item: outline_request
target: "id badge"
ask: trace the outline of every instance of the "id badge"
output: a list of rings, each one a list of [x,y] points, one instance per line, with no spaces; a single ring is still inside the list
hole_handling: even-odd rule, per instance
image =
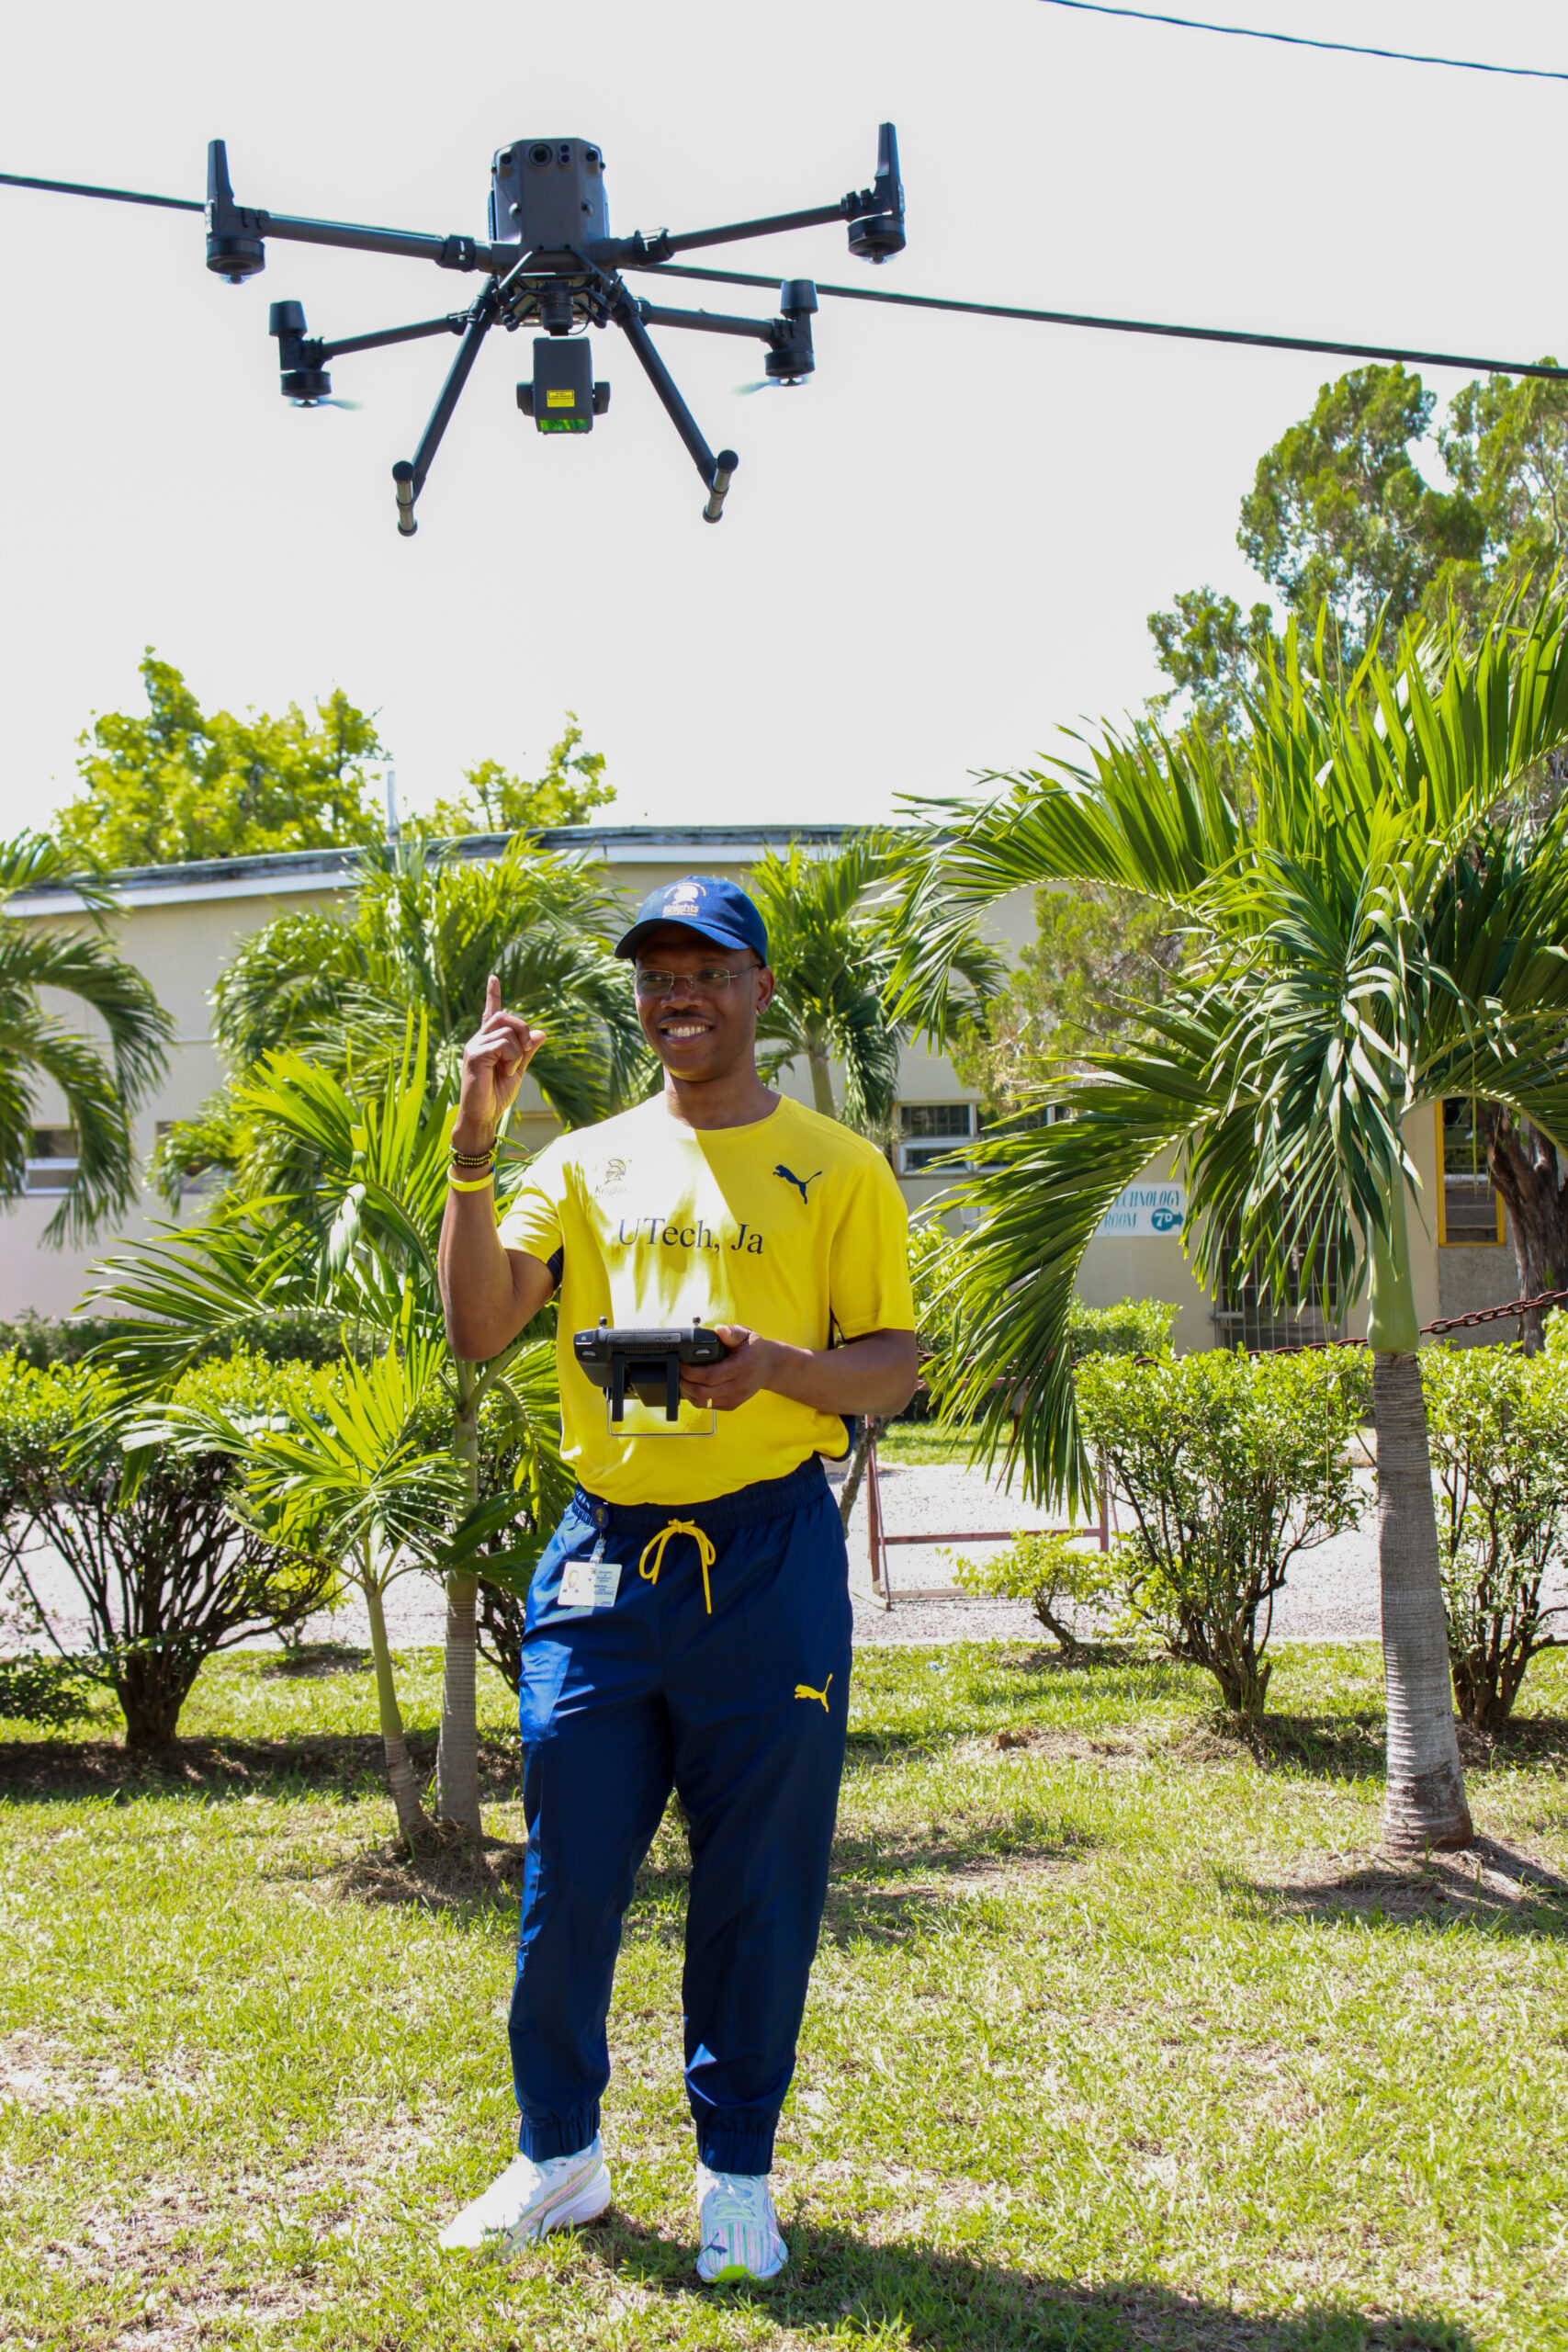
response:
[[[613,1606],[617,1597],[620,1564],[604,1561],[605,1538],[601,1534],[589,1559],[570,1562],[562,1572],[557,1600],[561,1608],[597,1610]]]

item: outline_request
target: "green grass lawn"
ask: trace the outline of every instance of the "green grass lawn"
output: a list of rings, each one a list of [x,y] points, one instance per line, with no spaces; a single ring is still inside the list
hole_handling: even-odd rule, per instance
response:
[[[1539,1883],[1568,1871],[1568,1660],[1535,1669],[1517,1734],[1468,1760],[1481,1851],[1429,1868],[1377,1865],[1382,1694],[1372,1651],[1288,1650],[1272,1685],[1273,1726],[1258,1757],[1217,1732],[1197,1679],[1151,1665],[1067,1671],[1002,1645],[861,1654],[834,1885],[774,2181],[793,2263],[775,2290],[698,2290],[678,2027],[684,1839],[667,1820],[630,1913],[610,2031],[615,2067],[604,2128],[616,2187],[613,2219],[503,2267],[434,2251],[436,2227],[509,2158],[514,2133],[503,2033],[515,1918],[497,1848],[493,1890],[465,1892],[448,1857],[409,1870],[389,1857],[363,1668],[287,1674],[250,1657],[203,1675],[170,1770],[131,1769],[110,1740],[0,1744],[0,2344],[54,2347],[353,2346],[370,2352],[446,2352],[446,2347],[1014,2346],[1568,2347],[1568,1904]],[[491,1830],[520,1834],[506,1694],[485,1685]],[[409,1713],[429,1756],[438,1660],[404,1660]]]
[[[902,1464],[954,1464],[961,1466],[968,1461],[971,1442],[964,1432],[946,1430],[929,1421],[893,1422],[877,1437],[877,1453],[881,1462]]]

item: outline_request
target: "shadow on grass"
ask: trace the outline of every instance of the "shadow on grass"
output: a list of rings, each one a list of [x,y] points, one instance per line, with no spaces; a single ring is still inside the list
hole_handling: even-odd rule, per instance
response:
[[[1110,2280],[1092,2287],[897,2241],[874,2245],[840,2230],[818,2230],[789,2216],[786,2197],[784,2226],[793,2259],[776,2287],[705,2290],[694,2278],[695,2243],[660,2236],[616,2215],[592,2240],[610,2267],[668,2300],[702,2297],[792,2336],[920,2346],[931,2352],[1029,2352],[1057,2346],[1066,2352],[1477,2352],[1469,2330],[1441,2316],[1417,2312],[1371,2315],[1348,2303],[1327,2303],[1281,2315],[1251,2315],[1145,2281]]]
[[[116,1739],[0,1741],[0,1799],[23,1803],[73,1802],[95,1797],[126,1804],[138,1798],[185,1794],[219,1802],[259,1795],[282,1801],[325,1797],[344,1800],[387,1794],[384,1752],[378,1734],[344,1734],[256,1741],[230,1736],[177,1738],[164,1748],[130,1750]],[[521,1764],[516,1738],[479,1735],[479,1792],[486,1801],[514,1798],[520,1790]],[[416,1776],[425,1780],[434,1770],[436,1742],[434,1732],[411,1732],[406,1742]]]
[[[373,1662],[370,1651],[331,1642],[300,1645],[263,1665],[261,1671],[264,1679],[321,1679],[339,1673],[360,1673],[370,1668]]]
[[[1240,1762],[1248,1757],[1262,1769],[1322,1780],[1382,1780],[1385,1770],[1386,1718],[1382,1707],[1314,1714],[1268,1712],[1256,1724],[1247,1728],[1218,1709],[1199,1723],[1183,1726],[1168,1737],[1168,1751],[1181,1764]],[[1458,1726],[1461,1760],[1470,1770],[1509,1765],[1568,1767],[1568,1721],[1555,1717],[1519,1717],[1486,1733],[1462,1724]]]
[[[1279,1883],[1254,1882],[1223,1873],[1221,1882],[1240,1913],[1276,1920],[1295,1917],[1324,1924],[1352,1919],[1368,1926],[1445,1930],[1463,1924],[1486,1930],[1568,1938],[1568,1880],[1490,1838],[1481,1838],[1470,1849],[1404,1862],[1375,1858],[1359,1866],[1303,1872],[1300,1877]]]

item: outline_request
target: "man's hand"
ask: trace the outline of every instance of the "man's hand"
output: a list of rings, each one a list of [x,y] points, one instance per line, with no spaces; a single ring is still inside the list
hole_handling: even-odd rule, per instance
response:
[[[682,1368],[682,1397],[702,1409],[733,1410],[761,1391],[770,1390],[829,1414],[895,1414],[904,1409],[915,1389],[919,1369],[915,1332],[885,1329],[865,1334],[834,1350],[812,1351],[769,1340],[746,1327],[719,1324],[713,1327],[728,1352],[716,1366]]]
[[[745,1327],[719,1324],[713,1327],[728,1352],[718,1363],[708,1366],[682,1366],[680,1387],[683,1399],[701,1409],[734,1410],[761,1390],[775,1385],[773,1377],[781,1351],[777,1345]]]
[[[492,974],[488,980],[485,1009],[479,1028],[464,1049],[457,1114],[451,1139],[459,1150],[483,1150],[494,1140],[502,1119],[515,1099],[528,1064],[545,1040],[545,1034],[502,1008],[500,980]]]

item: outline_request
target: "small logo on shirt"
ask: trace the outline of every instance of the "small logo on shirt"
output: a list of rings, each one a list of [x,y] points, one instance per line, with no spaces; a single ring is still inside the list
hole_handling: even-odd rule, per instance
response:
[[[784,1181],[799,1192],[803,1203],[808,1205],[807,1187],[821,1174],[821,1170],[815,1171],[809,1176],[804,1178],[796,1174],[784,1164],[781,1163],[775,1166],[772,1172],[777,1177]]]
[[[819,1690],[799,1682],[795,1689],[795,1700],[816,1701],[821,1704],[825,1713],[829,1713],[828,1695],[833,1677],[830,1673],[826,1684]]]
[[[615,1157],[606,1163],[602,1177],[594,1189],[595,1196],[601,1198],[615,1194],[623,1190],[627,1170],[626,1160]]]

